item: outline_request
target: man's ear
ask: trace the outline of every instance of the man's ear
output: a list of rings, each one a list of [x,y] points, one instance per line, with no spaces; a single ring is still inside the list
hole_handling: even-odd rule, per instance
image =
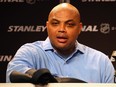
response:
[[[79,25],[79,35],[81,33],[83,26],[82,22],[80,22]]]
[[[46,29],[48,29],[48,21],[46,21]]]
[[[46,27],[48,30],[48,21],[46,21]]]

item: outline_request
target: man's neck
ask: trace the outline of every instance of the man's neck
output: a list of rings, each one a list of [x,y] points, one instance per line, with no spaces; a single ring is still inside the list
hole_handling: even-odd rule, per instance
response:
[[[64,58],[68,58],[75,50],[75,45],[73,48],[69,49],[64,49],[66,50],[60,49],[58,49],[56,50],[58,54]]]

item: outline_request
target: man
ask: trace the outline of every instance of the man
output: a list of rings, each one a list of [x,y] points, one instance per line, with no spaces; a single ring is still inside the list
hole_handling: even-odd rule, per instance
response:
[[[44,41],[37,41],[32,43],[28,43],[22,46],[17,52],[13,59],[9,62],[7,70],[7,82],[11,82],[9,81],[9,77],[12,72],[12,71],[16,71],[32,76],[34,72],[35,72],[40,69],[45,68],[49,69],[53,76],[74,78],[82,80],[89,83],[113,83],[114,77],[114,69],[112,64],[108,57],[104,54],[103,53],[84,45],[80,44],[77,40],[82,28],[82,24],[80,21],[80,15],[78,9],[75,8],[75,7],[68,3],[61,3],[52,9],[50,13],[49,12],[48,20],[46,23],[48,34],[48,36],[46,40]]]

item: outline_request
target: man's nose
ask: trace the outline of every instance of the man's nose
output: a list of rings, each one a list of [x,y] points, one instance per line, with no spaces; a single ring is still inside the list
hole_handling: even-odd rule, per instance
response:
[[[59,29],[59,32],[66,32],[66,28],[64,24],[62,24]]]

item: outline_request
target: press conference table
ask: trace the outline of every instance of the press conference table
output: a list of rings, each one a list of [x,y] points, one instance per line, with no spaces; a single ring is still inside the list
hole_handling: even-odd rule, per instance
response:
[[[36,85],[29,83],[0,83],[0,87],[116,87],[116,84],[114,83],[106,83],[108,84],[104,83],[100,83],[102,84],[98,83],[49,83],[49,84],[44,86]]]

